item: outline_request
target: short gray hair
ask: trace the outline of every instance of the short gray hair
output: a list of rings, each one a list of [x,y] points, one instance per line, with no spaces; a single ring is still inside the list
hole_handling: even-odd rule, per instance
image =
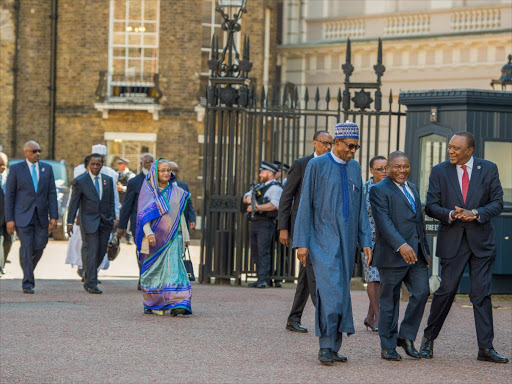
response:
[[[2,158],[6,164],[5,164],[7,167],[8,163],[8,159],[7,155],[3,152],[0,152],[0,158]]]
[[[37,142],[30,140],[31,141],[27,141],[24,145],[23,150],[27,150],[30,146],[36,146],[40,148],[39,144]]]
[[[143,154],[140,158],[141,163],[143,161],[144,161],[145,156],[146,157],[151,157],[154,161],[154,156],[150,153],[147,153]]]
[[[168,161],[168,162],[171,167],[175,167],[175,168],[179,169],[179,167],[177,163],[172,161]]]

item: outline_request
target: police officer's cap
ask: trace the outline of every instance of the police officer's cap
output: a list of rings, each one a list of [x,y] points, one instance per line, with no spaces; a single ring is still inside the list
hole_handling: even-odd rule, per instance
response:
[[[129,164],[129,160],[120,157],[119,159],[118,157],[117,163],[120,164]]]
[[[274,161],[274,163],[279,170],[281,167],[282,166],[283,171],[288,172],[290,168],[290,166],[286,164],[279,161]]]
[[[266,170],[270,171],[274,173],[277,173],[279,169],[278,168],[274,163],[266,161],[262,161],[259,169],[260,171],[262,170]]]

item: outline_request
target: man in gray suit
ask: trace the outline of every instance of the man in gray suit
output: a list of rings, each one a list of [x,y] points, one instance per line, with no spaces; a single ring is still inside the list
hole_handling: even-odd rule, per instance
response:
[[[114,225],[115,217],[115,207],[113,181],[111,177],[100,173],[103,163],[103,156],[94,152],[89,159],[89,172],[82,174],[73,180],[73,192],[69,208],[67,230],[71,234],[73,230],[73,222],[77,212],[80,208],[80,224],[85,234],[83,241],[87,243],[87,249],[86,260],[83,260],[83,267],[86,272],[84,280],[84,289],[90,293],[101,295],[102,291],[98,288],[97,269],[105,255],[110,234]]]

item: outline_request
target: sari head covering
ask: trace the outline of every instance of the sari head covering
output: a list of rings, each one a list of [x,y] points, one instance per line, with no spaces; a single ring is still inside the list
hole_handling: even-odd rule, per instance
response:
[[[176,179],[173,173],[168,185],[160,191],[158,180],[158,165],[166,160],[161,158],[154,162],[142,186],[139,196],[135,240],[141,266],[141,284],[145,309],[164,310],[180,307],[185,309],[191,314],[190,305],[191,287],[182,259],[183,246],[181,233],[179,233],[181,218],[190,194],[172,183]],[[156,240],[156,245],[149,245],[149,253],[141,253],[144,234],[143,228],[149,221]]]

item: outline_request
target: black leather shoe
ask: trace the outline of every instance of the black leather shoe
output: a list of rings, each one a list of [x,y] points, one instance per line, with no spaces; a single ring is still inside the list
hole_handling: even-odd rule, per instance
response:
[[[415,349],[413,341],[403,338],[398,338],[397,342],[397,346],[402,347],[407,355],[411,357],[416,359],[420,359],[420,356],[417,350]]]
[[[395,349],[390,349],[388,350],[381,350],[381,358],[390,361],[399,361],[402,359],[400,355],[397,353]]]
[[[170,316],[175,317],[179,315],[184,315],[186,313],[185,309],[181,308],[172,308],[170,312]]]
[[[144,314],[151,314],[154,312],[150,309],[144,308]]]
[[[319,350],[318,357],[319,361],[323,364],[325,365],[332,366],[334,363],[333,355],[331,350],[327,348],[322,348]]]
[[[256,286],[260,283],[256,281],[256,282],[249,283],[248,286],[249,287],[253,288],[258,287]]]
[[[33,287],[29,287],[27,288],[23,288],[23,293],[28,294],[34,294],[34,289]]]
[[[87,291],[88,291],[88,286],[85,282],[83,285],[84,290]]]
[[[101,294],[103,293],[102,290],[101,290],[97,287],[89,287],[87,291],[92,294]]]
[[[258,288],[268,288],[268,284],[265,282],[261,282],[263,283],[259,283],[255,286]]]
[[[282,286],[282,281],[274,281],[274,287],[277,288],[281,288]]]
[[[290,331],[301,333],[307,333],[308,331],[306,327],[301,326],[300,322],[296,321],[297,322],[287,322],[286,329]]]
[[[423,337],[422,340],[419,353],[421,357],[421,358],[432,359],[433,357],[433,351],[434,341]]]
[[[505,357],[500,355],[493,349],[495,348],[486,349],[488,348],[483,348],[479,349],[477,360],[483,361],[487,361],[497,363],[507,363],[510,361]]]
[[[339,354],[339,353],[331,351],[333,358],[334,361],[337,362],[347,362],[348,358],[344,356]]]

